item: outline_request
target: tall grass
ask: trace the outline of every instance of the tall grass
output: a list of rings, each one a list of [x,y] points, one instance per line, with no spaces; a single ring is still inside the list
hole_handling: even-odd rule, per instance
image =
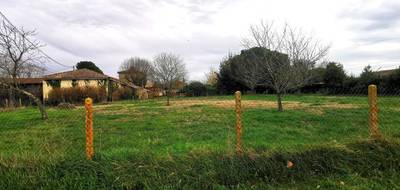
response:
[[[101,154],[96,155],[93,161],[88,161],[84,159],[71,157],[51,163],[25,163],[21,165],[16,165],[10,160],[0,160],[0,186],[4,189],[24,189],[28,188],[61,189],[191,189],[214,189],[269,188],[274,189],[288,185],[307,183],[307,187],[315,187],[319,186],[323,189],[334,189],[346,187],[351,189],[355,185],[359,187],[384,187],[390,189],[400,187],[400,146],[399,142],[382,140],[376,141],[366,140],[346,145],[342,147],[317,147],[312,149],[296,152],[246,152],[242,155],[228,154],[220,152],[202,152],[192,153],[182,156],[174,156],[162,159],[146,154],[121,160],[117,160],[105,157]],[[365,184],[352,184],[352,178],[359,180],[370,180],[374,182]],[[338,180],[335,185],[324,183],[326,179]],[[294,167],[289,169],[285,166],[288,160],[294,163]]]

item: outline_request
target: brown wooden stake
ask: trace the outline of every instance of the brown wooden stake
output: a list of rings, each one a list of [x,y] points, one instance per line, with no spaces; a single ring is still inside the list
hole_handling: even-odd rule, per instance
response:
[[[377,86],[375,85],[369,85],[368,89],[369,101],[369,122],[370,134],[372,138],[379,138],[380,136],[379,130],[378,127],[378,114],[377,95]]]
[[[91,98],[86,98],[85,100],[86,118],[86,155],[88,160],[92,160],[94,154],[93,139],[93,113],[92,102],[93,102]]]
[[[20,97],[19,100],[19,107],[22,107],[22,101]]]
[[[239,155],[240,154],[243,152],[242,147],[242,124],[241,113],[242,115],[241,106],[241,93],[240,91],[236,91],[235,94],[236,110],[235,108],[236,114],[236,151]]]

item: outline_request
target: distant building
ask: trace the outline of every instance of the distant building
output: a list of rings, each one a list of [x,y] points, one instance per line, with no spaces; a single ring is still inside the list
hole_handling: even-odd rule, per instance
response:
[[[112,100],[112,93],[115,88],[124,87],[132,88],[133,90],[137,90],[140,88],[132,84],[125,83],[117,79],[94,71],[87,69],[80,69],[76,70],[51,74],[43,77],[42,87],[43,91],[43,100],[47,100],[49,96],[50,91],[55,88],[61,88],[84,87],[105,87],[108,99]]]
[[[125,83],[134,85],[129,78],[130,75],[135,74],[144,74],[140,72],[136,72],[133,70],[126,70],[124,71],[120,71],[118,72],[118,76],[120,81]],[[137,91],[136,90],[136,95],[137,95],[139,99],[148,99],[149,97],[150,90],[145,88],[145,85],[147,84],[141,84]]]
[[[47,100],[51,91],[56,88],[61,88],[84,87],[104,87],[110,100],[113,90],[122,87],[130,88],[136,92],[140,87],[130,84],[121,81],[115,78],[87,69],[80,69],[71,71],[63,72],[46,75],[40,78],[20,78],[16,81],[20,89],[25,90],[33,94],[38,97],[42,97],[43,101]]]
[[[155,82],[151,80],[147,80],[146,83],[145,88],[150,91],[148,91],[149,97],[160,97],[165,95],[165,91],[160,87],[158,85],[157,86]]]
[[[398,70],[396,69],[392,69],[388,70],[384,70],[372,72],[375,74],[380,77],[385,77],[389,76],[393,74]]]
[[[137,94],[138,94],[139,98],[141,96],[145,97],[141,99],[145,99],[149,97],[159,97],[164,95],[165,94],[163,89],[155,85],[155,82],[151,80],[146,80],[145,84],[141,84],[142,87],[144,87],[143,89],[139,90]],[[125,71],[120,71],[118,72],[119,80],[128,83],[132,83],[130,79],[129,79],[131,75],[137,74],[139,75],[142,73],[140,72],[136,72],[133,70],[123,70]]]
[[[128,78],[130,77],[128,77],[131,73],[131,71],[127,70],[123,71],[119,71],[118,73],[118,77],[120,81],[129,82]]]
[[[145,84],[140,84],[145,88],[142,90],[146,90],[147,96],[150,97],[160,97],[166,95],[166,93],[164,89],[154,81],[152,80],[146,80]],[[119,80],[128,83],[133,83],[129,81],[129,77],[132,75],[140,75],[143,73],[139,72],[135,72],[134,70],[123,70],[125,71],[120,71],[118,72],[119,78]],[[187,84],[183,81],[177,81],[173,83],[172,92],[171,90],[172,95],[179,95],[179,91]],[[141,91],[140,89],[138,94],[142,94]]]

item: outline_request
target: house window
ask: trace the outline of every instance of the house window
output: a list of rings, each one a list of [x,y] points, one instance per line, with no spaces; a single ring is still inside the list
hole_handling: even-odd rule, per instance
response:
[[[105,86],[106,81],[104,80],[98,80],[98,86],[103,87]]]
[[[77,80],[75,79],[73,79],[71,83],[72,87],[76,87],[78,84]]]
[[[90,80],[85,80],[85,85],[87,88],[90,84]]]
[[[61,86],[61,80],[50,80],[46,81],[47,86],[51,86],[53,88],[60,88]]]

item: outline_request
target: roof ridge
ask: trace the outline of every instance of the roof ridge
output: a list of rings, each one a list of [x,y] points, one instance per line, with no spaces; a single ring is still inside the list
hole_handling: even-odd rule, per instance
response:
[[[88,71],[95,72],[95,71],[85,68],[80,69],[72,70],[71,70],[59,72],[51,73],[53,74],[43,75],[46,76],[58,74],[61,74],[71,72],[79,71],[82,70],[80,71],[84,70]],[[96,73],[98,73],[97,71]],[[101,74],[100,72],[99,74]]]
[[[44,78],[75,78],[79,79],[88,78],[88,79],[93,78],[93,79],[98,78],[106,78],[111,77],[105,74],[99,73],[95,71],[86,68],[80,69],[67,71],[45,75]]]

